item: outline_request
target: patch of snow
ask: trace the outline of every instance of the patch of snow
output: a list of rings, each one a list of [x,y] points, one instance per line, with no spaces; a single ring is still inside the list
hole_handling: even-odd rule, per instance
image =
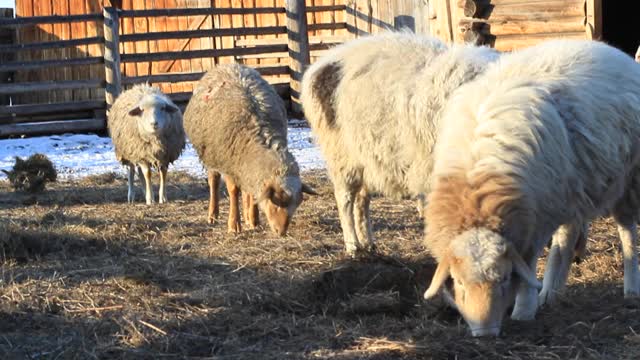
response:
[[[8,139],[0,140],[0,169],[10,170],[15,162],[14,156],[25,158],[35,153],[45,154],[55,164],[60,179],[74,179],[109,172],[119,172],[125,175],[125,168],[116,160],[111,139],[107,137],[100,137],[96,135],[74,134],[59,135],[18,139]],[[302,170],[322,169],[326,166],[318,148],[313,142],[311,133],[309,128],[291,127],[288,133],[289,148],[297,160]],[[170,170],[181,170],[197,176],[205,176],[205,171],[193,147],[188,142],[187,147],[179,159],[170,166]],[[6,177],[4,173],[0,172],[0,178]]]

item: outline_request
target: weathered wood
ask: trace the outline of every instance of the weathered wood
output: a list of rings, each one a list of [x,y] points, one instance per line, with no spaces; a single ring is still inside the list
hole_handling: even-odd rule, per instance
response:
[[[256,39],[250,38],[244,39],[240,39],[235,42],[236,46],[250,46],[265,45],[284,44],[288,44],[288,39],[283,37],[278,38],[264,38]],[[353,38],[351,36],[309,36],[309,41],[310,47],[314,45],[321,44],[337,44],[345,42]]]
[[[48,67],[57,67],[72,66],[85,65],[100,64],[104,63],[104,57],[87,57],[85,58],[78,58],[58,60],[44,60],[40,61],[18,62],[8,62],[4,64],[0,64],[0,72],[6,71],[29,70],[38,69]]]
[[[347,27],[347,23],[345,22],[337,22],[335,23],[325,23],[308,25],[307,30],[310,31],[325,30],[329,30],[346,29]]]
[[[286,27],[282,26],[278,26],[276,27],[237,28],[229,29],[215,29],[193,30],[180,31],[160,32],[153,32],[145,33],[120,35],[120,42],[141,41],[150,40],[173,39],[196,38],[208,37],[229,36],[263,35],[284,34],[286,33]]]
[[[251,54],[270,53],[282,52],[287,50],[287,46],[283,45],[268,45],[266,46],[259,46],[248,48],[238,48],[220,49],[204,50],[182,51],[132,54],[124,54],[120,57],[122,62],[142,62],[168,60],[179,59],[189,59],[209,57],[235,56]]]
[[[464,8],[464,15],[468,17],[477,18],[481,18],[485,16],[488,9],[489,0],[465,0],[463,10]]]
[[[602,37],[602,33],[603,29],[602,24],[602,0],[586,0],[586,21],[585,28],[587,35],[587,39],[600,40]]]
[[[0,28],[0,48],[13,46],[16,35],[14,29],[4,29]],[[0,72],[0,85],[13,82],[14,74],[13,72]],[[13,52],[4,52],[0,51],[0,63],[3,63],[14,60],[14,56]],[[5,18],[13,18],[13,9],[9,8],[2,8],[0,11],[0,19]],[[10,94],[8,95],[0,95],[0,105],[10,104],[11,100]]]
[[[104,16],[104,28],[105,48],[104,52],[105,74],[105,97],[107,106],[111,106],[122,91],[121,80],[120,56],[119,43],[119,22],[117,9],[110,7],[105,7],[103,12]]]
[[[511,51],[535,45],[547,40],[554,38],[556,38],[585,39],[585,31],[578,31],[580,32],[561,33],[539,34],[513,35],[496,36],[494,47],[498,50],[503,51]]]
[[[486,21],[489,25],[491,34],[498,36],[502,35],[519,34],[532,34],[553,33],[576,32],[584,30],[584,19],[583,15],[578,17],[570,17],[546,20],[537,20],[515,21],[508,20],[504,21],[497,21],[490,19]]]
[[[286,0],[287,19],[288,48],[290,60],[290,71],[291,81],[290,79],[292,113],[296,116],[302,115],[302,105],[299,98],[301,90],[301,83],[303,74],[310,62],[310,55],[308,34],[307,19],[304,0]]]
[[[118,14],[123,18],[148,17],[171,16],[187,16],[210,15],[234,15],[257,14],[270,14],[285,13],[285,8],[281,7],[267,7],[245,8],[224,8],[205,7],[201,8],[183,8],[163,9],[141,10],[123,10]]]
[[[306,8],[306,12],[309,13],[323,12],[334,11],[346,11],[346,5],[342,4],[344,5],[329,5],[313,6],[309,6]]]
[[[547,1],[506,4],[500,5],[496,4],[487,18],[494,21],[509,20],[513,21],[517,20],[521,21],[532,20],[546,20],[571,17],[585,16],[584,1]]]
[[[0,84],[0,94],[9,94],[29,92],[40,91],[61,90],[65,89],[88,88],[95,88],[104,86],[104,81],[100,79],[92,79],[90,80],[80,80],[58,81],[50,81],[36,82],[22,83]]]
[[[34,123],[8,124],[0,125],[0,137],[5,137],[9,136],[22,135],[53,134],[72,132],[80,132],[101,131],[107,128],[105,119],[95,119],[82,119],[70,120],[54,121],[43,123]]]
[[[70,15],[58,16],[60,15],[44,16],[18,17],[9,19],[5,18],[0,18],[0,27],[15,27],[31,25],[51,24],[76,22],[93,21],[99,21],[103,18],[102,14],[96,13],[90,13],[92,14]]]
[[[489,34],[489,25],[482,21],[466,20],[462,20],[459,25],[459,31],[463,32],[463,36],[464,42],[477,45],[481,45],[485,43]]]
[[[24,50],[36,50],[53,49],[65,47],[70,47],[86,45],[93,44],[102,44],[104,41],[104,37],[99,36],[97,37],[85,38],[68,40],[52,41],[41,43],[33,43],[4,45],[0,45],[0,53],[5,52],[12,52]]]
[[[125,85],[135,84],[144,82],[155,83],[172,83],[179,82],[198,81],[203,76],[204,72],[195,72],[193,73],[182,73],[160,74],[148,75],[144,76],[126,77],[122,78],[122,84]],[[266,67],[258,67],[254,69],[264,76],[273,75],[284,75],[289,73],[289,66],[270,66]]]
[[[102,108],[106,107],[105,101],[97,100],[88,100],[86,101],[79,101],[59,103],[43,104],[31,104],[8,106],[0,106],[0,115],[22,116],[27,115],[41,114],[65,112],[84,111]]]

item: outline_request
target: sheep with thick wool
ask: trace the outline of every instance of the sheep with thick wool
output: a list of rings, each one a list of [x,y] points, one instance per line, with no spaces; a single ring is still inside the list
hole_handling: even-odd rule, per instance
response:
[[[146,84],[138,84],[119,95],[109,111],[108,118],[108,127],[114,146],[117,160],[129,167],[128,178],[128,203],[134,202],[134,190],[133,186],[136,166],[138,167],[140,179],[144,178],[145,186],[146,204],[152,204],[154,196],[151,181],[151,173],[152,167],[158,169],[160,174],[159,203],[166,203],[166,183],[168,166],[180,156],[185,147],[186,139],[180,109],[159,89]]]
[[[536,269],[537,259],[550,237],[558,230],[547,268],[544,293],[564,283],[577,238],[586,234],[586,224],[596,217],[610,212],[617,222],[624,253],[624,296],[639,295],[636,224],[640,205],[640,67],[629,56],[614,48],[599,42],[568,40],[555,40],[503,56],[483,74],[457,91],[447,106],[434,155],[433,183],[426,210],[426,245],[436,257],[439,263],[425,298],[431,298],[452,277],[453,295],[445,288],[446,297],[459,310],[476,336],[499,334],[503,315],[516,297],[512,318],[523,320],[534,318],[538,304]]]
[[[351,41],[332,49],[320,60],[308,68],[303,78],[301,97],[305,114],[325,158],[333,183],[347,253],[351,255],[372,250],[373,245],[369,215],[369,194],[375,191],[394,198],[418,197],[420,209],[423,202],[420,197],[428,192],[432,165],[432,149],[436,139],[442,110],[452,92],[481,73],[487,65],[498,58],[498,53],[492,49],[462,45],[448,46],[436,39],[403,32],[388,32]]]
[[[298,164],[287,148],[287,116],[284,103],[274,89],[255,70],[238,64],[218,65],[206,73],[197,85],[185,111],[185,129],[201,160],[208,169],[210,196],[208,218],[211,223],[218,217],[218,192],[220,173],[224,174],[224,179],[229,193],[230,205],[228,232],[239,232],[241,228],[238,204],[240,191],[242,191],[245,222],[251,229],[258,225],[258,204],[262,208],[273,231],[281,235],[285,235],[291,219],[303,199],[303,193],[315,194],[315,191],[301,181]]]

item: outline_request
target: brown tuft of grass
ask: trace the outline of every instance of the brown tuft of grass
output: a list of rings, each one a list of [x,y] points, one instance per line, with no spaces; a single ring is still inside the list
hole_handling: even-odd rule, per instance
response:
[[[495,339],[473,339],[457,313],[438,301],[426,303],[421,299],[435,266],[422,245],[422,223],[411,201],[373,200],[373,219],[380,255],[371,258],[351,260],[343,256],[342,236],[329,179],[323,172],[304,173],[304,179],[323,194],[304,200],[286,238],[276,237],[265,227],[235,235],[225,233],[228,204],[223,203],[219,224],[206,224],[207,190],[206,180],[172,172],[168,190],[169,204],[144,206],[138,185],[138,204],[126,204],[126,178],[117,174],[106,174],[77,181],[52,184],[50,190],[36,196],[13,193],[6,181],[0,184],[0,359],[26,358],[259,359],[412,359],[416,358],[513,359],[634,359],[640,351],[640,301],[622,299],[622,259],[614,225],[609,219],[596,222],[592,228],[585,260],[572,268],[568,289],[556,307],[541,309],[537,321],[522,323],[506,320],[503,337]]]

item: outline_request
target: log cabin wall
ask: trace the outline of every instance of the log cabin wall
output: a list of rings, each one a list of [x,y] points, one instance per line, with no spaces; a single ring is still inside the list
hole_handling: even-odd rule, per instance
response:
[[[102,13],[102,6],[116,6],[123,10],[143,10],[169,8],[240,8],[283,7],[286,0],[62,0],[16,0],[16,13],[18,17]],[[285,27],[285,13],[276,14],[212,15],[120,18],[120,36],[153,32],[261,27]],[[249,46],[287,43],[286,30],[278,34],[218,36],[183,39],[170,39],[121,42],[120,49],[121,55],[174,51],[225,49]],[[288,66],[289,56],[286,51],[281,53],[140,62],[122,62],[121,69],[123,77],[138,78],[150,75],[174,73],[189,73],[205,71],[217,63],[239,62],[255,67],[280,65]],[[311,13],[307,17],[311,47],[311,60],[322,54],[326,45],[342,42],[351,37],[346,28],[344,9]],[[20,44],[30,43],[104,36],[102,24],[94,21],[60,24],[42,24],[18,29],[17,36]],[[104,78],[104,65],[96,64],[72,67],[21,70],[16,73],[16,82],[79,80]],[[105,99],[104,89],[71,89],[67,90],[54,90],[16,95],[13,100],[16,104],[61,102]],[[40,60],[103,56],[104,49],[100,43],[66,48],[18,52],[18,61]],[[157,83],[166,93],[183,93],[192,91],[194,81]],[[348,0],[306,0],[307,7],[329,5],[342,5]],[[289,83],[288,74],[266,75],[271,83]]]
[[[349,32],[356,37],[378,33],[385,30],[392,29],[407,29],[419,34],[430,35],[430,24],[429,5],[433,0],[429,1],[425,0],[349,0],[347,2],[346,19]]]
[[[433,34],[445,40],[456,42],[473,42],[490,45],[501,51],[510,51],[533,45],[552,38],[597,39],[601,37],[602,26],[601,19],[601,0],[432,0],[436,13],[434,22],[438,23],[432,27],[438,30]]]

